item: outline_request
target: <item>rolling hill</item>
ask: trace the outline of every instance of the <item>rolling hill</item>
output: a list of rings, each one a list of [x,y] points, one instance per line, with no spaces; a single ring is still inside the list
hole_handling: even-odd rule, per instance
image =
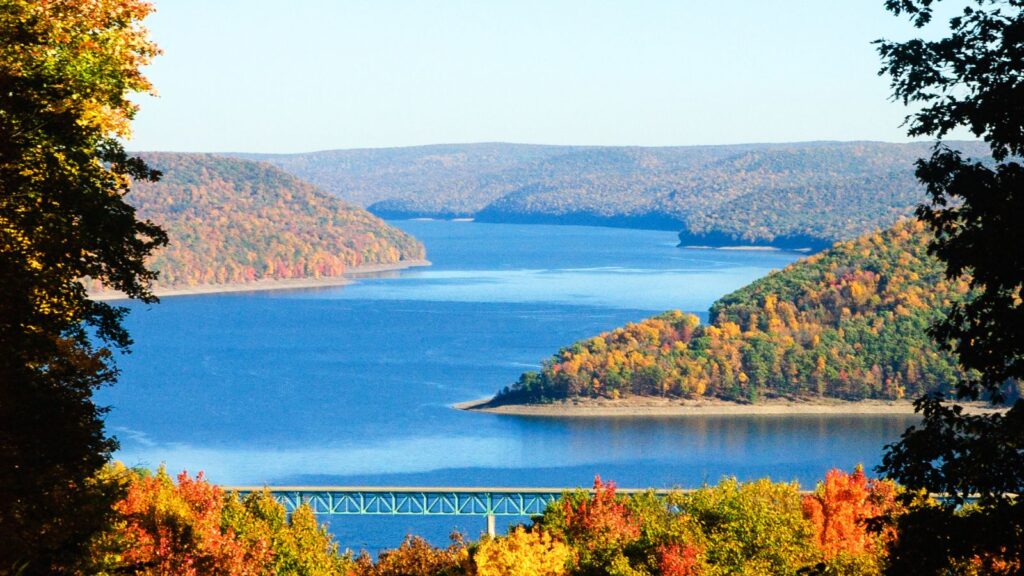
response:
[[[492,403],[534,403],[576,397],[620,398],[633,395],[690,398],[706,396],[753,402],[765,397],[871,399],[915,397],[927,391],[948,391],[961,373],[953,356],[939,349],[926,332],[929,325],[968,290],[966,281],[946,281],[941,263],[926,252],[929,235],[918,220],[906,220],[885,231],[865,235],[799,261],[716,301],[711,308],[707,325],[691,314],[672,311],[566,346],[543,364],[541,371],[523,374],[518,383],[499,394]]]
[[[136,208],[140,217],[160,224],[170,236],[170,245],[158,252],[150,265],[160,271],[159,288],[250,282],[265,279],[317,278],[338,276],[351,267],[379,264],[392,264],[424,258],[424,248],[418,241],[360,208],[323,193],[311,185],[268,164],[207,154],[141,153],[149,165],[164,172],[160,182],[136,182],[126,200]]]
[[[810,142],[806,143],[641,148],[626,147],[541,146],[497,143],[331,151],[284,155],[241,154],[236,156],[266,161],[387,218],[432,217],[471,217],[488,222],[585,224],[678,230],[683,244],[719,245],[744,244],[820,249],[908,217],[925,194],[913,175],[914,161],[930,152],[931,143]],[[987,158],[987,148],[977,142],[952,142],[954,146],[975,157]]]

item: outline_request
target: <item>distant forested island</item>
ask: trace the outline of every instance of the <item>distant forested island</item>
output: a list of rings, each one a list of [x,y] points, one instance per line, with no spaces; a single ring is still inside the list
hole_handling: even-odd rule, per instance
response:
[[[711,308],[707,325],[694,316],[676,310],[566,346],[543,364],[541,371],[524,373],[516,384],[500,392],[490,405],[545,402],[582,397],[624,398],[632,395],[689,398],[711,397],[752,403],[769,397],[867,399],[891,400],[916,397],[928,391],[949,391],[961,374],[953,356],[939,349],[927,333],[928,326],[969,290],[966,281],[946,281],[941,263],[926,252],[929,234],[918,220],[906,220],[883,232],[869,233],[797,262],[716,301]]]
[[[670,147],[608,147],[546,146],[496,143],[330,151],[283,155],[245,154],[236,156],[266,161],[385,218],[431,217],[436,218],[470,217],[486,222],[606,225],[679,231],[683,245],[767,245],[788,248],[824,249],[836,241],[851,239],[909,216],[925,196],[913,173],[914,160],[928,155],[932,143],[830,142],[805,143]],[[949,142],[970,157],[988,158],[987,146],[976,142]]]
[[[169,234],[170,244],[157,252],[151,267],[159,271],[158,289],[254,282],[258,280],[335,277],[356,266],[395,264],[423,259],[426,251],[419,241],[362,209],[351,205],[271,165],[208,154],[160,153],[140,153],[150,166],[164,172],[160,182],[135,182],[126,200],[137,209],[139,217],[158,223]]]

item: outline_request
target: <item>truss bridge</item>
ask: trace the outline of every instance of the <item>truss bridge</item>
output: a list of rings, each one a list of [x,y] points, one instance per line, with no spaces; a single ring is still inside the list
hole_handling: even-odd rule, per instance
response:
[[[242,495],[266,490],[291,513],[305,503],[318,515],[467,515],[487,518],[488,533],[494,536],[495,516],[532,516],[542,514],[548,505],[562,497],[564,492],[574,490],[569,488],[497,487],[377,487],[355,486],[227,486],[225,490],[238,492]],[[639,489],[616,489],[617,494],[629,494],[647,492]],[[655,494],[663,497],[674,491],[654,489]]]

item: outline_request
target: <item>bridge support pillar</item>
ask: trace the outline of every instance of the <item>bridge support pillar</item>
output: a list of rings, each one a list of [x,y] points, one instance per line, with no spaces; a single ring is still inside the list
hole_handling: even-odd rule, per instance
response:
[[[496,535],[496,530],[495,526],[496,522],[495,514],[487,514],[486,519],[487,533],[489,537],[494,538]]]

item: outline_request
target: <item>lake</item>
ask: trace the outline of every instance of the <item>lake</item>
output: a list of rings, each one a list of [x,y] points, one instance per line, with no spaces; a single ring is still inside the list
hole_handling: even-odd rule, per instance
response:
[[[788,252],[681,249],[672,232],[566,226],[514,225],[434,221],[392,221],[424,242],[433,266],[360,279],[354,284],[334,288],[171,297],[154,306],[133,304],[127,324],[136,342],[130,355],[120,358],[120,382],[97,393],[99,403],[112,406],[106,423],[122,444],[116,457],[128,464],[199,472],[221,484],[590,486],[596,474],[628,487],[692,487],[730,475],[746,479],[768,476],[812,486],[830,467],[876,466],[884,444],[895,441],[914,416],[779,416],[640,418],[550,418],[505,416],[457,411],[450,404],[488,396],[571,342],[674,307],[702,315],[717,298],[799,258]],[[474,518],[342,517],[331,522],[343,547],[376,549],[397,546],[406,532],[422,533],[439,545],[454,526],[476,537],[484,523]]]

